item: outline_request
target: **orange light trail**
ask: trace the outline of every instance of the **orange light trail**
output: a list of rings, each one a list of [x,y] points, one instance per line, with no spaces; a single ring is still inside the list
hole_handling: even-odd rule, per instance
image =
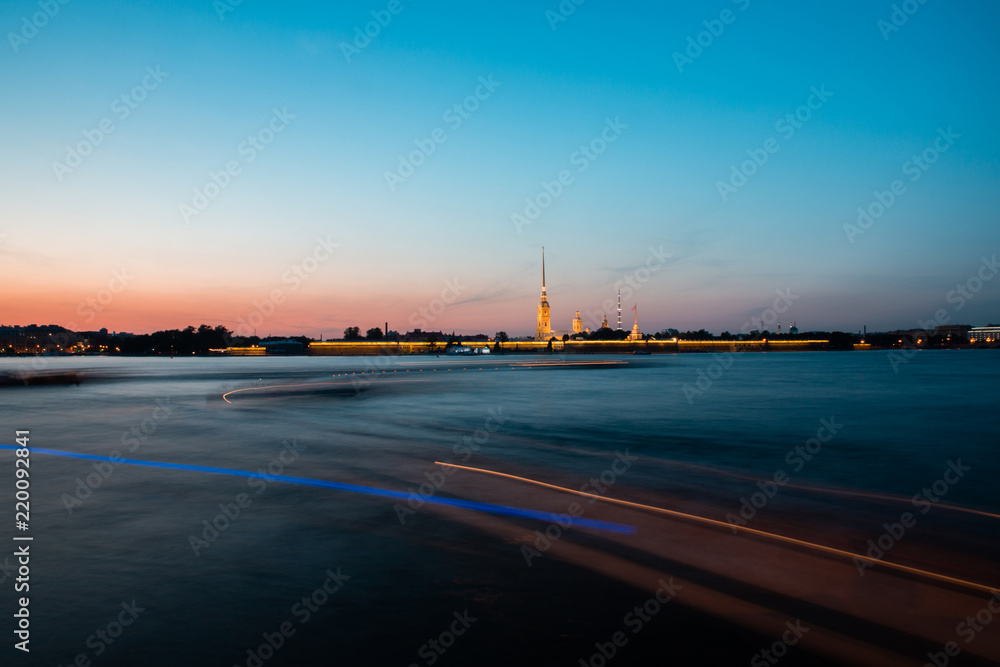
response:
[[[947,576],[941,574],[883,560],[878,560],[859,554],[781,535],[737,525],[726,522],[677,511],[589,493],[501,472],[436,461],[435,464],[498,476],[615,504],[664,514],[704,524],[743,532],[765,538],[852,559],[859,559],[875,565],[880,565],[928,578],[963,586],[992,594],[996,588]]]
[[[873,493],[834,488],[832,487],[789,483],[785,483],[783,487],[833,495],[867,498],[890,501],[898,503],[910,501],[910,498],[888,494]],[[731,471],[674,460],[667,460],[670,464],[682,467],[687,467],[721,475],[754,481],[759,481],[764,478]],[[943,502],[937,502],[934,507],[978,515],[1000,520],[1000,514],[993,513]],[[664,459],[649,459],[655,461]]]

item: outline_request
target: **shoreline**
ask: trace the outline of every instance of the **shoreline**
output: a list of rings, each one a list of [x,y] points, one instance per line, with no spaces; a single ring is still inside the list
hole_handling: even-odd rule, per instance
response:
[[[963,351],[1000,349],[1000,345],[986,345],[943,347],[885,347],[866,344],[855,344],[851,347],[828,345],[826,341],[667,341],[665,346],[649,346],[644,342],[608,345],[606,341],[600,341],[588,349],[572,344],[556,343],[550,351],[545,343],[520,342],[510,343],[496,352],[491,344],[474,344],[477,350],[488,346],[491,350],[483,356],[595,355],[610,356],[634,356],[684,354],[791,352],[891,352],[914,353],[920,351]],[[341,356],[346,357],[452,357],[479,356],[477,352],[451,353],[446,346],[411,349],[414,343],[392,343],[375,347],[372,342],[362,347],[357,343],[346,343],[340,348],[327,348],[320,352],[286,353],[269,353],[264,347],[233,348],[207,353],[177,354],[153,353],[87,353],[77,354],[44,352],[0,355],[0,359],[49,358],[192,358],[263,357],[272,358]],[[473,346],[466,343],[461,344],[466,347]]]

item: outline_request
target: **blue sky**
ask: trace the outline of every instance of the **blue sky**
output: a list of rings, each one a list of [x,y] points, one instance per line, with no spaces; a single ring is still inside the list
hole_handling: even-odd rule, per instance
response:
[[[76,2],[65,4],[10,1],[0,6],[0,81],[6,94],[0,136],[0,277],[5,285],[3,323],[47,322],[138,331],[259,319],[261,333],[338,336],[345,326],[436,329],[521,334],[533,331],[543,244],[554,327],[567,328],[574,312],[599,313],[622,280],[633,279],[625,308],[638,304],[642,328],[737,330],[785,289],[798,297],[783,318],[804,330],[909,328],[944,308],[950,321],[979,325],[1000,320],[1000,282],[988,280],[959,308],[948,292],[967,282],[998,249],[998,48],[993,38],[1000,9],[988,2],[926,2],[890,32],[894,3],[847,2],[818,7],[739,0],[670,7],[651,2],[619,7],[590,0],[554,23],[560,3],[268,2],[249,0],[220,13],[223,2]],[[846,228],[898,179],[906,188],[866,230]],[[560,176],[573,179],[529,225],[512,222]],[[749,153],[768,157],[740,186],[719,194]],[[433,146],[407,176],[389,186],[387,176],[421,146]],[[58,167],[81,142],[94,144],[71,171]],[[368,43],[352,41],[375,17],[386,23]],[[578,151],[617,127],[593,159]],[[930,147],[934,163],[916,171],[907,163]],[[791,133],[778,121],[797,111],[807,118]],[[652,248],[671,256],[645,275]],[[203,210],[190,212],[205,186],[212,194]],[[114,271],[124,271],[128,284],[109,286]],[[96,317],[81,303],[101,298]],[[211,174],[228,183],[213,194]],[[271,141],[250,150],[252,136]],[[94,135],[103,120],[113,131]],[[231,162],[239,173],[220,176]]]

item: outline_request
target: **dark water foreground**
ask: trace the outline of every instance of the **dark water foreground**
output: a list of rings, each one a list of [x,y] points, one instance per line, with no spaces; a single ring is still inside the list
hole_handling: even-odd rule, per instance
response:
[[[0,372],[80,373],[81,384],[0,388],[0,444],[15,445],[15,429],[30,429],[30,530],[15,529],[15,453],[0,449],[0,538],[11,546],[0,552],[0,665],[256,665],[731,664],[993,664],[1000,659],[1000,596],[992,604],[990,589],[1000,586],[1000,464],[996,391],[1000,358],[994,351],[923,352],[894,371],[883,353],[786,353],[629,358],[149,359],[0,359]],[[30,535],[30,655],[15,649],[16,536]],[[438,498],[541,511],[545,518],[483,512],[484,506],[435,505]],[[404,497],[373,496],[354,487],[404,492]],[[43,453],[44,449],[90,455],[90,460]],[[145,468],[122,459],[177,465]],[[338,488],[308,485],[310,479],[338,483]]]

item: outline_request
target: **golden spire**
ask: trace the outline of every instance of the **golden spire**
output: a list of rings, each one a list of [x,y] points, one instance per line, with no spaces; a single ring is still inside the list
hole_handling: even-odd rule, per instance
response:
[[[536,340],[546,340],[551,333],[550,308],[547,298],[545,283],[544,260],[544,246],[542,249],[542,284],[540,298],[538,308],[538,315],[536,325]]]
[[[547,307],[548,306],[545,282],[544,249],[544,245],[542,248],[542,281],[540,301],[543,304]]]

